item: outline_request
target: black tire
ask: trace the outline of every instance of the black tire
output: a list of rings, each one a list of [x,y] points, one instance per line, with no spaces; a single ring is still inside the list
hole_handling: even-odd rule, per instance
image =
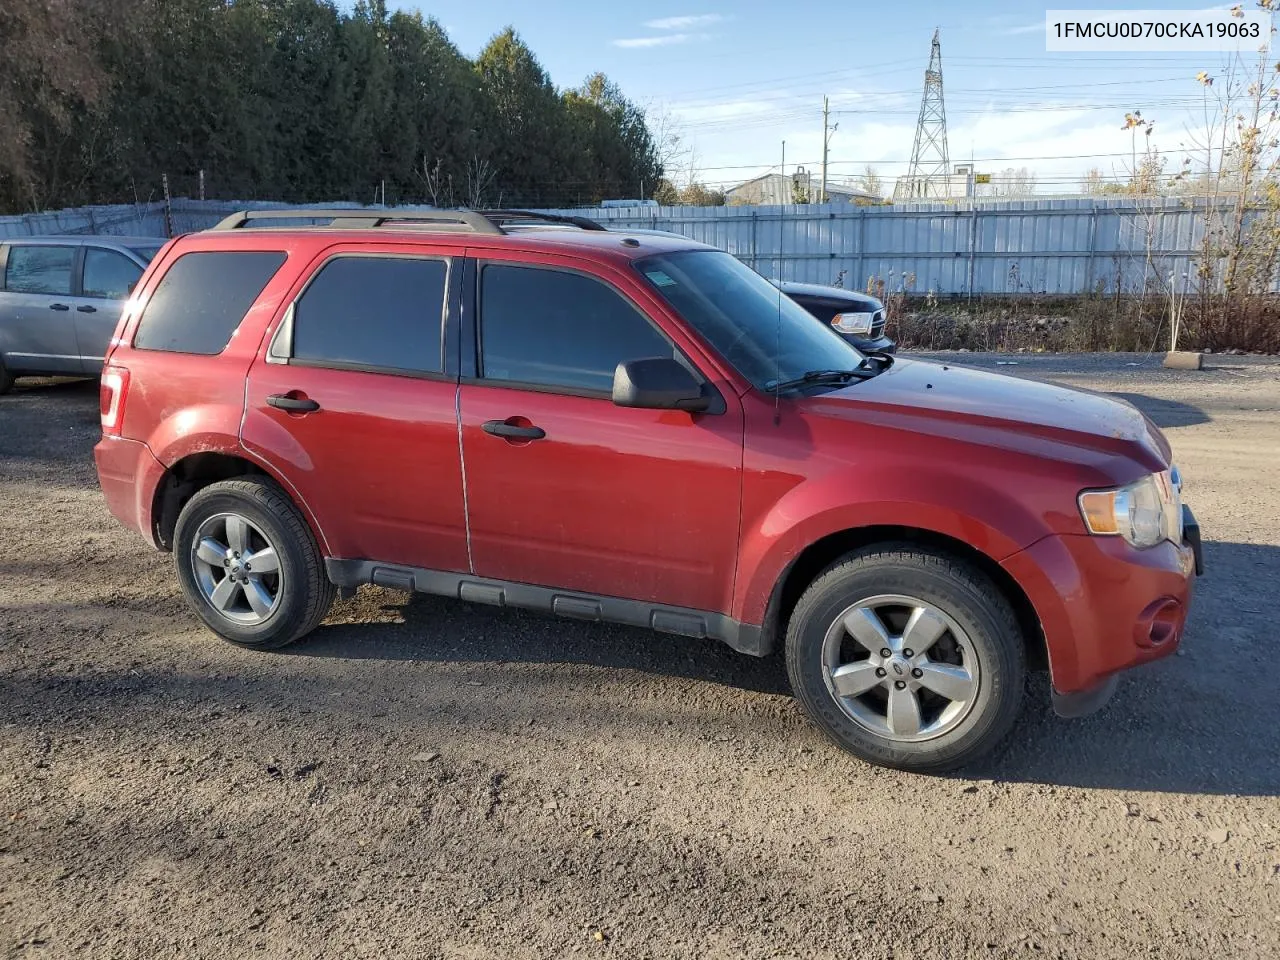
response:
[[[1006,738],[1020,711],[1025,687],[1026,659],[1024,638],[1013,609],[992,580],[965,560],[905,542],[867,547],[849,554],[822,572],[802,595],[789,620],[786,642],[786,661],[793,690],[804,710],[838,744],[860,758],[877,765],[920,772],[941,772],[966,765],[991,752]],[[977,694],[955,727],[931,739],[904,741],[874,731],[852,718],[829,687],[822,652],[827,631],[845,610],[855,604],[886,593],[918,598],[951,618],[965,632],[979,664]]]
[[[2,359],[0,359],[0,395],[7,394],[12,389],[15,379],[9,372],[5,366]]]
[[[312,631],[327,614],[338,590],[324,572],[323,558],[305,520],[287,496],[270,479],[255,477],[217,482],[198,491],[182,509],[175,529],[174,554],[181,586],[190,606],[211,630],[232,644],[259,649],[276,649],[296,641]],[[279,599],[275,608],[262,622],[250,625],[229,621],[206,599],[197,582],[193,549],[194,536],[205,521],[222,513],[237,513],[258,527],[275,547],[280,562]]]

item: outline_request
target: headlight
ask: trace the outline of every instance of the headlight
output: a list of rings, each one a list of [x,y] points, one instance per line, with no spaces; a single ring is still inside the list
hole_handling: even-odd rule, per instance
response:
[[[1166,471],[1149,475],[1125,487],[1109,490],[1094,490],[1081,493],[1078,499],[1080,511],[1087,529],[1095,535],[1119,535],[1135,547],[1148,548],[1167,539],[1178,544],[1182,538],[1182,514],[1180,496],[1181,479],[1175,467]]]
[[[845,312],[834,315],[831,322],[833,327],[840,333],[853,334],[866,334],[871,331],[874,318],[874,312]]]

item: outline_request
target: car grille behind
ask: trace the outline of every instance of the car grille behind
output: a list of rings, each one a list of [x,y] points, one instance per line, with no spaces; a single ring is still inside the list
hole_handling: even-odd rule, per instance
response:
[[[877,339],[884,335],[886,322],[885,311],[879,310],[874,314],[869,335],[869,339]]]

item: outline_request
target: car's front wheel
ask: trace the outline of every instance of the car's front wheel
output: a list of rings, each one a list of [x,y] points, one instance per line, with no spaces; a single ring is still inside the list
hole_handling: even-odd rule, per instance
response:
[[[183,507],[175,529],[174,552],[182,589],[194,611],[216,634],[233,643],[254,648],[279,648],[305,635],[318,625],[334,600],[336,589],[325,574],[320,551],[302,515],[276,485],[264,478],[248,477],[215,483],[197,492]]]
[[[837,743],[868,762],[904,769],[937,772],[967,764],[993,749],[1010,731],[1021,706],[1025,679],[1025,646],[1019,624],[1009,603],[986,575],[962,559],[905,543],[866,548],[849,554],[817,577],[792,612],[787,635],[787,663],[792,686],[802,706]]]
[[[2,358],[0,358],[0,395],[8,393],[12,388],[15,379],[5,366]]]

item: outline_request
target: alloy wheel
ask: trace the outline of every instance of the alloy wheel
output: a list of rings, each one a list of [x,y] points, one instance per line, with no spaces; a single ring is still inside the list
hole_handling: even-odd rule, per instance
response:
[[[972,710],[981,684],[981,667],[972,641],[955,619],[931,603],[904,595],[877,595],[851,605],[838,615],[825,633],[822,649],[823,673],[830,695],[849,718],[870,732],[895,741],[912,742],[933,739],[954,730]]]
[[[252,626],[263,622],[279,607],[283,583],[279,557],[274,545],[260,528],[241,514],[221,513],[210,517],[201,524],[192,542],[191,561],[196,583],[203,598],[217,614],[235,623]]]

